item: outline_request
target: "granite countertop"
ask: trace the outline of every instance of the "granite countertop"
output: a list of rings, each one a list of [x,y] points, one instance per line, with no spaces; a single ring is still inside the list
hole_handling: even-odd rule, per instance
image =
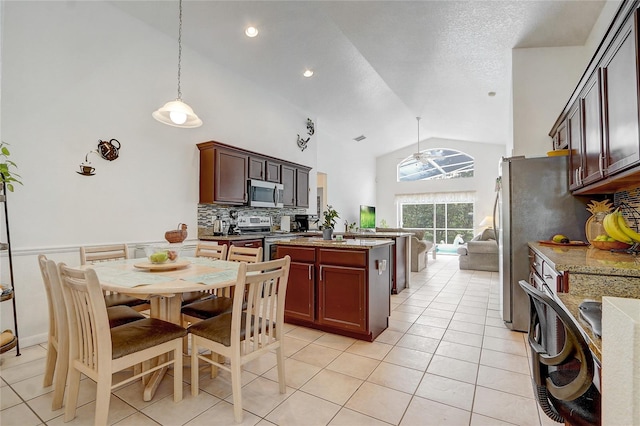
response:
[[[220,236],[206,235],[201,235],[197,238],[201,239],[199,240],[212,241],[220,240],[225,241],[233,241],[250,240],[259,239],[263,238],[263,235],[257,235],[244,234],[240,235],[224,235]]]
[[[601,302],[602,297],[587,297],[569,294],[570,293],[557,293],[556,295],[564,309],[573,317],[575,323],[581,331],[587,343],[598,363],[602,366],[602,339],[596,336],[586,322],[579,317],[579,304],[586,300]]]
[[[640,277],[640,256],[635,256],[630,254],[606,251],[587,246],[551,246],[545,245],[535,242],[530,242],[528,245],[538,251],[551,262],[558,271],[574,273],[629,277]]]
[[[392,238],[399,237],[412,236],[414,233],[406,232],[333,232],[333,235],[342,235],[347,237],[366,238],[378,238],[383,237]],[[303,233],[298,233],[298,235],[303,236],[322,236],[322,231],[307,231]]]
[[[382,246],[395,244],[393,240],[389,239],[345,239],[341,241],[333,240],[325,240],[321,238],[307,237],[303,238],[296,238],[298,239],[279,241],[275,243],[278,245],[315,247],[319,247],[345,249],[369,249]]]

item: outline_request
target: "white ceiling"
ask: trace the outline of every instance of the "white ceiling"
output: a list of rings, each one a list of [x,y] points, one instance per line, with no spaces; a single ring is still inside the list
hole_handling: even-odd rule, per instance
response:
[[[507,136],[510,95],[510,50],[516,47],[549,47],[584,45],[605,1],[527,1],[201,1],[183,0],[183,43],[236,73],[283,97],[315,118],[317,127],[346,143],[361,144],[377,156],[417,142],[416,116],[422,116],[420,135],[422,140],[435,137],[505,144]],[[178,1],[114,1],[116,7],[167,34],[177,38]],[[261,32],[252,40],[244,35],[244,27],[254,24]],[[310,80],[301,76],[306,67],[314,69],[315,75]],[[368,137],[363,142],[356,142],[351,139],[361,135]],[[493,97],[487,96],[490,91],[498,93]],[[189,74],[183,69],[183,79]]]

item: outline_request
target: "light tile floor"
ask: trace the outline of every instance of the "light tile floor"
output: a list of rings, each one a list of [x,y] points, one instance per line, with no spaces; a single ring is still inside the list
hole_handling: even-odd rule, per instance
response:
[[[287,393],[283,395],[278,392],[275,356],[265,356],[246,366],[243,375],[244,425],[504,425],[544,425],[552,423],[538,410],[530,382],[528,352],[524,334],[507,330],[500,319],[498,273],[458,270],[457,256],[442,256],[429,262],[428,270],[412,274],[412,287],[391,298],[390,326],[373,344],[301,327],[287,326],[285,341]],[[172,381],[164,380],[152,402],[142,402],[140,383],[133,383],[112,392],[109,423],[120,425],[233,425],[230,376],[222,371],[217,379],[210,379],[204,372],[200,380],[201,393],[196,398],[190,394],[189,371],[185,366],[184,400],[178,404],[172,401]],[[1,356],[0,422],[3,426],[18,425],[63,424],[63,410],[51,411],[52,388],[42,388],[46,350],[43,344],[22,349],[21,358],[10,352]],[[88,378],[82,381],[77,417],[70,424],[93,424],[96,385]]]

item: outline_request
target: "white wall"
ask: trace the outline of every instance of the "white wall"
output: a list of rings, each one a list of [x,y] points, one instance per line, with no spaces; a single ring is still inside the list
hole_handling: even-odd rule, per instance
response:
[[[443,180],[404,182],[397,182],[397,165],[400,161],[413,153],[415,149],[415,145],[391,153],[377,158],[376,220],[378,224],[382,218],[392,227],[397,225],[399,218],[395,198],[395,194],[434,193],[461,192],[471,191],[475,193],[475,217],[477,222],[483,218],[492,214],[495,191],[495,180],[497,176],[499,159],[505,155],[505,145],[478,143],[444,139],[432,138],[420,143],[421,149],[448,148],[463,152],[473,157],[475,161],[474,177]]]
[[[548,134],[570,97],[610,24],[620,4],[617,0],[609,0],[605,5],[584,46],[516,49],[512,49],[512,115],[513,141],[508,141],[508,153],[513,148],[511,155],[538,156],[544,155],[553,148],[551,138]]]
[[[553,149],[552,141],[548,134],[557,118],[569,99],[588,63],[587,50],[583,47],[564,47],[560,48],[540,48],[512,49],[513,116],[513,155],[540,156]]]
[[[41,341],[47,330],[46,303],[35,256],[42,251],[55,260],[78,264],[78,246],[116,242],[136,243],[162,240],[165,232],[181,222],[188,224],[191,239],[196,237],[198,190],[198,142],[215,140],[310,166],[311,194],[315,194],[316,170],[327,172],[334,205],[342,211],[356,211],[359,203],[354,194],[363,194],[368,202],[375,198],[373,157],[365,154],[362,166],[352,164],[355,153],[338,147],[341,141],[322,132],[321,119],[242,79],[183,45],[182,60],[182,98],[193,107],[205,124],[198,129],[178,129],[156,122],[150,113],[176,96],[177,42],[132,18],[107,2],[70,2],[66,1],[22,2],[2,2],[2,140],[9,144],[25,185],[9,196],[12,245],[14,250],[16,291],[22,346]],[[75,173],[87,153],[96,148],[99,139],[117,138],[122,144],[120,158],[112,162],[91,155],[97,174],[88,178]],[[307,116],[316,122],[316,132],[304,153],[296,146],[296,135],[305,133]],[[2,304],[2,329],[10,327],[11,309]],[[4,282],[7,272],[5,256],[0,269]],[[311,196],[310,212],[316,212],[315,196]],[[347,179],[351,168],[358,180]]]

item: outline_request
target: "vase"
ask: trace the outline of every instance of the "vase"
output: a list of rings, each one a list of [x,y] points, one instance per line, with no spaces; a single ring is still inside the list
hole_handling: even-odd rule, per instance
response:
[[[325,228],[322,230],[323,236],[323,240],[332,240],[332,236],[333,230],[332,228]]]

